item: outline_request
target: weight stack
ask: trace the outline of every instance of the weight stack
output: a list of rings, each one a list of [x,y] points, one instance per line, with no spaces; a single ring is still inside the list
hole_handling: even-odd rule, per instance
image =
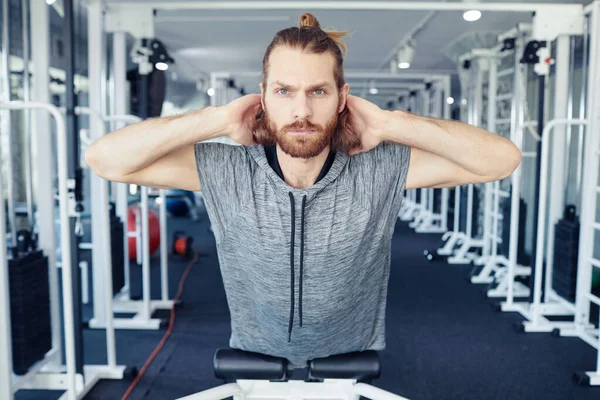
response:
[[[576,294],[577,269],[579,241],[579,222],[576,213],[576,207],[573,205],[566,205],[563,218],[555,224],[554,247],[554,260],[552,286],[556,293],[560,296],[571,302],[575,302]]]
[[[528,265],[529,261],[525,251],[525,230],[527,218],[527,206],[523,198],[520,198],[519,203],[519,215],[518,236],[517,259],[517,263],[521,265]],[[501,230],[502,244],[500,244],[500,254],[509,259],[510,232],[511,200],[510,198],[507,199],[502,199],[501,205],[500,207],[503,218],[501,226]]]
[[[111,202],[109,215],[110,219],[111,245],[111,249],[112,253],[111,256],[113,279],[113,294],[117,293],[125,286],[124,261],[124,226],[120,218],[116,214],[116,206]]]
[[[51,350],[52,344],[50,309],[49,280],[48,269],[48,260],[41,250],[38,250],[22,256],[8,260],[11,316],[12,344],[14,372],[17,375],[24,375],[33,364],[43,359],[46,353]]]

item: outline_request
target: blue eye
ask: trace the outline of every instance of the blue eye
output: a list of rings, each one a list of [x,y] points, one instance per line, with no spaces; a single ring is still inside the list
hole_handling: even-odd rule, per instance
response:
[[[278,90],[279,94],[283,94],[283,95],[287,94],[287,93],[287,89],[280,89]],[[286,92],[286,93],[284,93],[282,92]]]
[[[315,93],[315,94],[320,95],[324,94],[324,90],[322,89],[318,89],[314,91]],[[320,93],[316,93],[317,92],[322,92]]]

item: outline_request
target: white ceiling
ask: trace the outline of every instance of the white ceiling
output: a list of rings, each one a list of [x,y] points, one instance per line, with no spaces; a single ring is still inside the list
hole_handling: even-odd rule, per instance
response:
[[[258,92],[259,76],[235,76],[236,71],[261,71],[263,53],[277,31],[292,26],[297,26],[300,15],[304,12],[312,12],[318,19],[322,28],[348,31],[351,35],[346,41],[349,50],[344,64],[346,73],[361,71],[389,73],[389,61],[396,48],[429,15],[428,22],[415,34],[416,48],[413,64],[409,71],[429,73],[449,73],[456,70],[456,63],[446,55],[450,46],[462,37],[485,33],[500,33],[515,27],[517,23],[531,21],[531,13],[515,12],[483,12],[482,18],[475,22],[467,22],[462,19],[462,11],[436,11],[431,16],[429,11],[388,11],[313,10],[307,9],[277,10],[275,5],[271,10],[160,10],[156,10],[155,29],[156,37],[164,43],[176,63],[170,71],[176,71],[178,79],[194,81],[206,77],[210,72],[227,71],[233,72],[236,84],[249,92]],[[585,4],[590,1],[532,1],[527,3],[574,3]],[[364,85],[366,79],[348,79],[351,85],[360,83]],[[483,3],[519,3],[523,2],[492,0]],[[393,94],[396,88],[379,92]],[[133,0],[137,3],[148,3],[147,1]],[[108,4],[122,1],[108,0]]]

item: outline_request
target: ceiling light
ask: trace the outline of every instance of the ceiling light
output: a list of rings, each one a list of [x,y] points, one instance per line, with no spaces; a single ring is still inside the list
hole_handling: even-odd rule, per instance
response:
[[[374,95],[378,94],[378,90],[375,85],[375,81],[373,80],[372,79],[369,83],[369,93],[373,95]]]
[[[451,104],[450,105],[454,103],[454,98],[452,97],[448,97],[446,100],[447,104]]]
[[[478,10],[468,10],[470,11],[466,11],[463,15],[464,20],[471,22],[479,20],[481,17],[481,12]]]
[[[215,89],[211,87],[211,89],[210,87],[207,91],[208,96],[212,97],[213,96],[215,95]]]
[[[51,5],[55,3],[57,1],[55,0],[46,0],[46,3],[49,5]]]
[[[461,101],[461,105],[463,105],[463,106],[467,105],[467,101],[466,99],[462,99]]]
[[[414,41],[410,40],[412,41],[407,42],[404,46],[399,49],[397,56],[398,67],[401,69],[408,69],[413,61],[415,49],[414,45]]]
[[[163,62],[159,62],[155,64],[155,67],[159,70],[164,71],[168,69],[168,64],[167,64]]]

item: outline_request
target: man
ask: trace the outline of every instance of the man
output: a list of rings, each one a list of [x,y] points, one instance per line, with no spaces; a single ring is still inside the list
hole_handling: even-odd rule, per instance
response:
[[[343,80],[342,53],[344,32],[324,32],[311,14],[301,16],[301,26],[279,31],[267,49],[263,62],[264,75],[260,95],[248,95],[221,107],[209,107],[186,115],[148,120],[122,129],[100,139],[89,148],[85,158],[93,170],[105,179],[154,187],[202,190],[216,240],[220,265],[231,315],[230,347],[287,358],[293,366],[302,367],[308,360],[342,353],[385,348],[385,311],[390,262],[391,240],[405,189],[447,187],[498,180],[509,176],[520,163],[520,150],[499,136],[459,122],[420,117],[401,111],[384,111],[372,103],[348,94],[349,86]],[[225,135],[243,146],[198,142]]]

